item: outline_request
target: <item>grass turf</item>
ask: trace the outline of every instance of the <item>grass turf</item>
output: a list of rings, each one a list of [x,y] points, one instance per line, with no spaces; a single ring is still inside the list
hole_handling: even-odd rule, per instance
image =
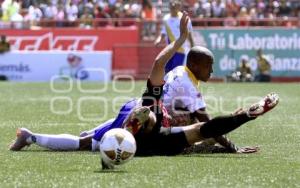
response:
[[[1,132],[0,147],[0,187],[275,187],[300,187],[300,136],[300,113],[299,108],[300,84],[217,84],[209,83],[201,86],[202,92],[207,100],[209,113],[214,116],[232,111],[241,106],[245,106],[255,101],[257,97],[262,96],[271,91],[277,92],[280,96],[280,104],[274,111],[240,128],[229,135],[232,140],[240,146],[251,145],[259,145],[261,149],[260,153],[246,155],[238,154],[197,154],[169,157],[155,157],[135,158],[127,164],[119,167],[113,171],[100,171],[100,153],[84,152],[52,152],[33,145],[21,152],[11,152],[6,149],[15,136],[16,127],[26,127],[35,132],[51,133],[55,134],[62,133],[69,133],[77,135],[81,131],[91,128],[104,120],[96,120],[100,114],[106,114],[106,118],[112,118],[117,110],[127,97],[133,97],[140,96],[146,82],[136,82],[133,91],[129,91],[132,85],[127,82],[108,83],[107,88],[100,84],[86,83],[81,86],[81,91],[75,83],[70,91],[66,91],[70,85],[63,83],[54,84],[55,92],[48,83],[0,83],[0,128]],[[91,93],[92,89],[103,89],[103,92]],[[56,113],[60,111],[63,114],[54,114],[53,109]],[[107,99],[106,104],[100,99]],[[120,91],[115,92],[114,86]]]

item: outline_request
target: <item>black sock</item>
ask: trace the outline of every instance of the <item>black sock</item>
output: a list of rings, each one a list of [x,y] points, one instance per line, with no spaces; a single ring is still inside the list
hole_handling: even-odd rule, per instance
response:
[[[221,116],[214,118],[211,120],[207,122],[200,128],[200,132],[201,134],[204,138],[208,138],[220,136],[228,133],[237,128],[243,124],[251,120],[255,119],[256,118],[248,117],[246,113],[242,114],[225,116]]]

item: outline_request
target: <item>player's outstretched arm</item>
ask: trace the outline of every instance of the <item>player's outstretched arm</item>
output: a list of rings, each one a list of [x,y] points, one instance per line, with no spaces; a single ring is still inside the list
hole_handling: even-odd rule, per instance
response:
[[[152,84],[152,85],[157,86],[162,84],[164,76],[164,70],[165,66],[167,63],[175,53],[183,44],[187,38],[188,36],[188,24],[189,18],[186,12],[184,12],[182,17],[180,21],[180,37],[175,41],[171,43],[162,50],[156,58],[149,78]]]

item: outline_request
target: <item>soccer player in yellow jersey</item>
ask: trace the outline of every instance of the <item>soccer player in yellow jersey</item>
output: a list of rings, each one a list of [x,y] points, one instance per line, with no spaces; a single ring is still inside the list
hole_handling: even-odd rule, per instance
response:
[[[164,41],[168,43],[166,44],[169,44],[173,42],[180,37],[180,30],[179,28],[180,24],[180,20],[182,16],[182,12],[180,11],[181,5],[181,1],[175,0],[171,0],[169,5],[170,7],[170,13],[164,16],[163,21],[163,23],[161,33],[157,39],[155,41],[155,45],[157,45],[163,42]],[[167,73],[177,66],[183,65],[185,60],[186,54],[188,47],[186,43],[186,41],[176,52],[168,62],[166,66],[165,67],[165,73]],[[187,38],[190,44],[190,48],[194,46],[194,40],[192,36],[192,25],[190,20],[189,19],[188,28],[188,38]]]

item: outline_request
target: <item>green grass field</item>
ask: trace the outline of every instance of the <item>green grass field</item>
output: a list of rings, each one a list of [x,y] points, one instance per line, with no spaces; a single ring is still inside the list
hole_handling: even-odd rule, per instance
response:
[[[91,128],[99,123],[98,116],[107,112],[107,118],[114,118],[113,108],[117,109],[127,97],[140,96],[146,82],[137,82],[133,92],[118,93],[113,90],[113,86],[121,90],[129,89],[131,85],[126,82],[119,82],[114,85],[109,83],[106,90],[101,93],[91,93],[79,91],[75,83],[73,89],[64,93],[53,92],[49,83],[0,83],[0,128],[1,132],[0,147],[0,187],[143,187],[258,187],[300,187],[300,84],[219,84],[207,83],[202,86],[203,95],[207,97],[208,110],[213,116],[234,110],[238,107],[246,105],[256,101],[256,97],[263,96],[272,90],[280,94],[280,102],[277,108],[268,114],[243,126],[229,135],[232,140],[240,146],[257,145],[261,148],[260,153],[252,154],[195,154],[172,157],[157,157],[135,158],[127,164],[119,167],[113,171],[101,171],[100,154],[89,152],[54,152],[43,149],[36,146],[32,146],[20,152],[8,152],[8,146],[15,137],[15,130],[19,127],[26,127],[35,132],[51,133],[55,134],[62,133],[70,133],[78,135],[80,131]],[[104,87],[103,85],[86,83],[81,86],[85,91]],[[69,85],[61,83],[53,86],[60,91],[68,89]],[[105,110],[105,102],[98,97],[106,98],[108,110]],[[117,102],[113,99],[124,96]],[[54,114],[53,110],[64,114]],[[51,111],[51,100],[53,103]],[[95,119],[90,121],[86,119]]]

